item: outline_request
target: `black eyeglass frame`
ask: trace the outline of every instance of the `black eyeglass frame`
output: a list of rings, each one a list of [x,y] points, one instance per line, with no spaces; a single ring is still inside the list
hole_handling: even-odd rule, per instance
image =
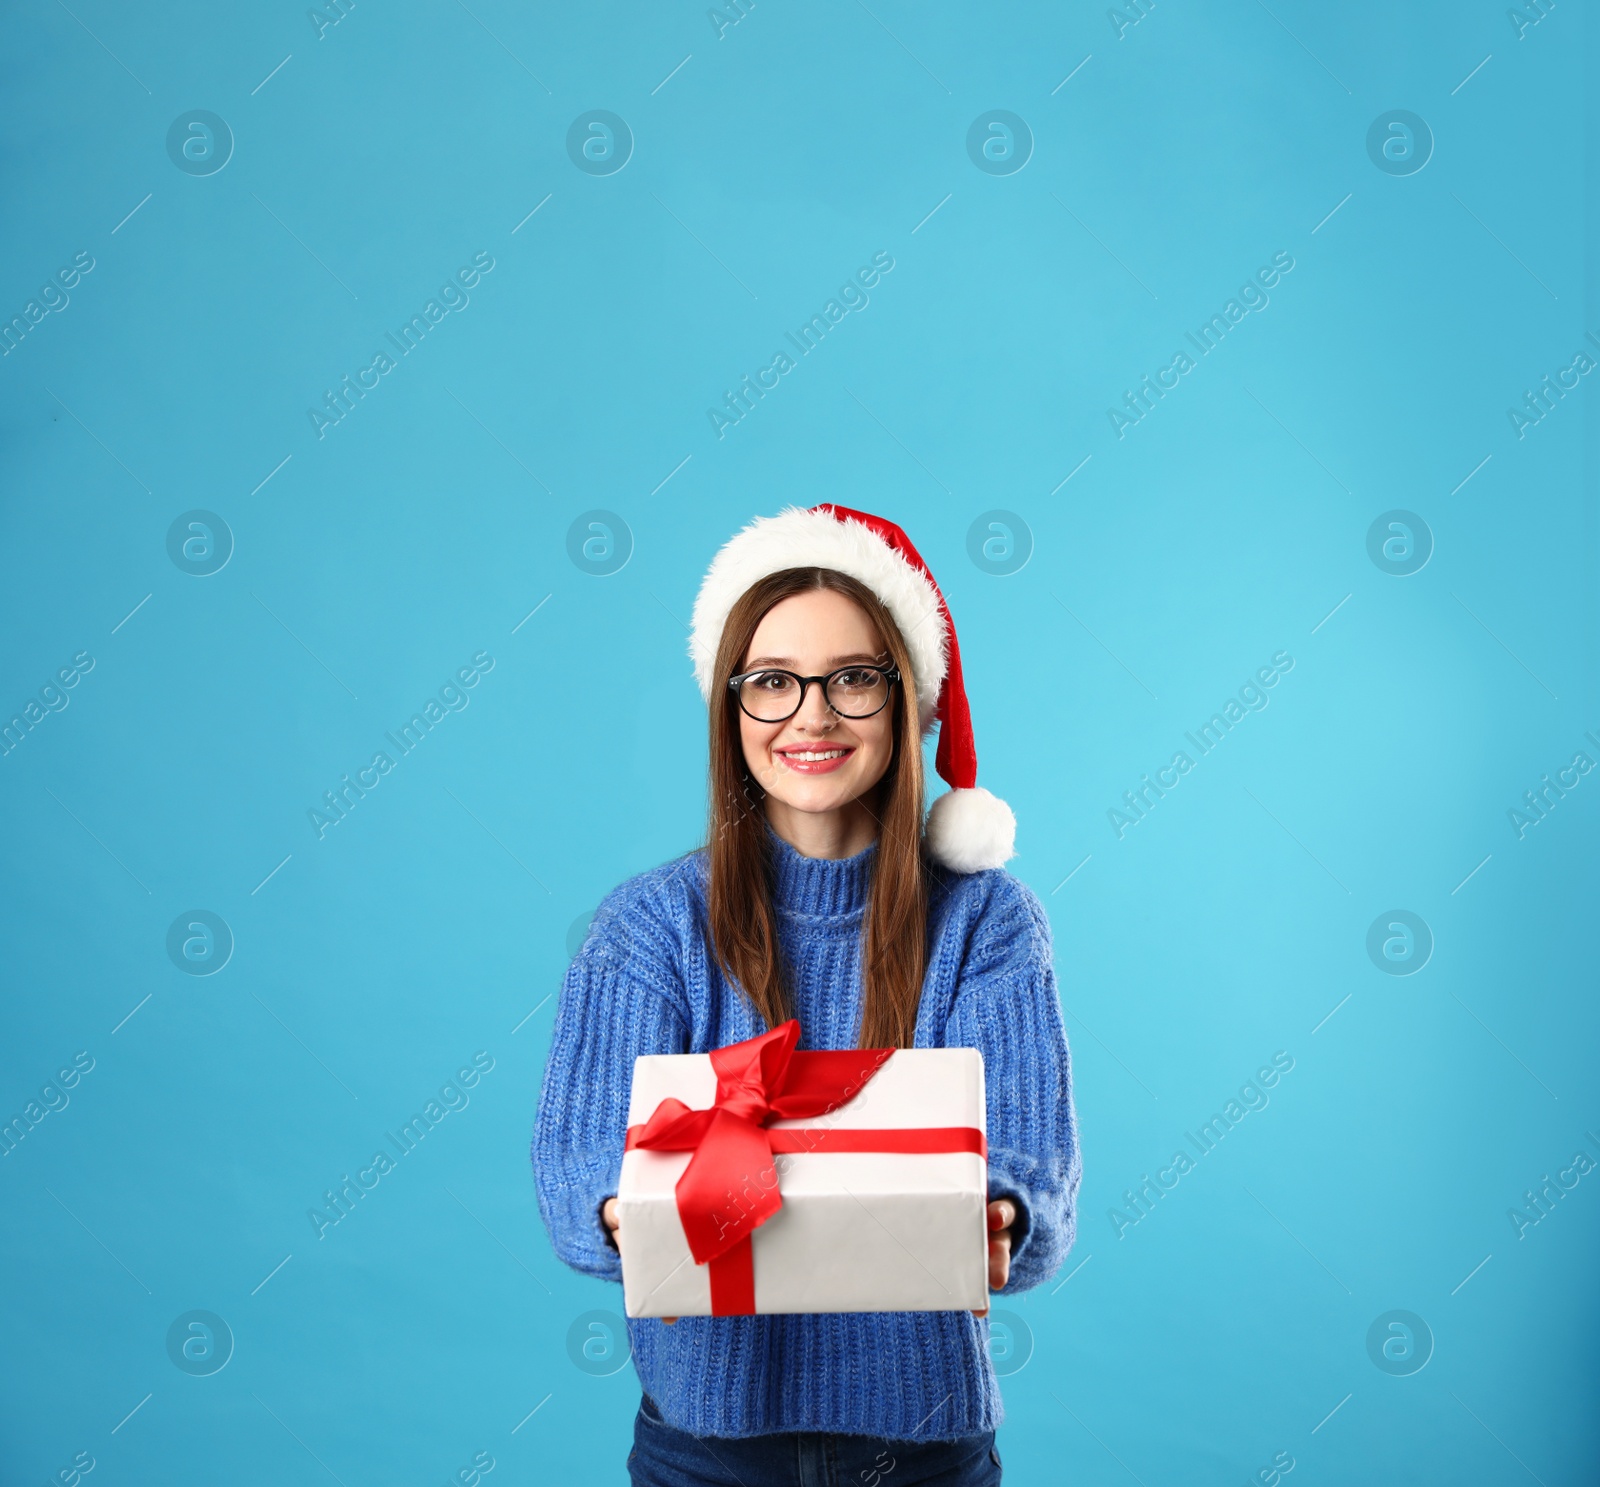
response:
[[[898,666],[892,662],[886,666],[864,663],[853,663],[841,666],[824,675],[805,676],[777,667],[762,667],[730,677],[728,685],[742,711],[756,721],[773,723],[786,721],[796,715],[804,705],[807,689],[811,683],[822,683],[825,703],[838,717],[859,720],[874,716],[888,705],[894,684],[902,680]],[[870,670],[879,673],[889,685],[883,701],[868,714],[852,714],[840,712],[828,699],[828,683],[843,672]],[[749,710],[740,694],[743,683],[751,678],[765,675],[781,675],[789,677],[800,684],[800,695],[793,711],[779,718],[761,718]]]

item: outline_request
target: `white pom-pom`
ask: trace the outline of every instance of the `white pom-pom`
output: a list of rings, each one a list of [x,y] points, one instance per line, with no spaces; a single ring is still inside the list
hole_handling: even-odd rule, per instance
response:
[[[998,867],[1015,855],[1016,819],[1009,805],[983,788],[949,790],[934,802],[927,819],[926,834],[931,855],[942,864],[958,872],[969,873]]]

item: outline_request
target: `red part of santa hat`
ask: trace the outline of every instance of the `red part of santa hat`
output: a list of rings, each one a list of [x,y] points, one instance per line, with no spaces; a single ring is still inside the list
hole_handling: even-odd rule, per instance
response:
[[[954,622],[929,569],[902,528],[886,519],[828,502],[810,508],[788,507],[775,516],[758,518],[726,543],[710,565],[695,604],[689,650],[702,694],[709,706],[715,681],[712,670],[725,622],[734,604],[754,583],[772,573],[793,567],[820,566],[843,572],[865,584],[887,608],[907,642],[922,733],[941,726],[934,767],[951,788],[934,802],[926,825],[930,853],[945,866],[964,873],[997,867],[1014,856],[1015,818],[1007,804],[977,785],[977,757]]]

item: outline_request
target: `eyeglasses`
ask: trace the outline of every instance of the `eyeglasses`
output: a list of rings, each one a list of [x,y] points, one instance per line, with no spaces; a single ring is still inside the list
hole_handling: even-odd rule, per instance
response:
[[[859,719],[876,715],[888,702],[892,684],[901,680],[897,666],[854,665],[841,667],[824,676],[802,676],[783,669],[764,669],[736,675],[729,680],[729,690],[735,693],[742,711],[756,721],[779,722],[794,716],[802,706],[808,686],[814,683],[822,685],[827,705],[840,717]]]

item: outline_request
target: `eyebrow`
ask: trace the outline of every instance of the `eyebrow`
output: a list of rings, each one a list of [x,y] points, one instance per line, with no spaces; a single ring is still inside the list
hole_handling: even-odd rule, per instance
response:
[[[858,652],[833,657],[828,664],[830,669],[843,665],[857,662],[876,663],[877,655],[865,652]],[[748,664],[747,670],[763,666],[769,666],[793,669],[796,664],[792,658],[771,656],[755,657]]]

